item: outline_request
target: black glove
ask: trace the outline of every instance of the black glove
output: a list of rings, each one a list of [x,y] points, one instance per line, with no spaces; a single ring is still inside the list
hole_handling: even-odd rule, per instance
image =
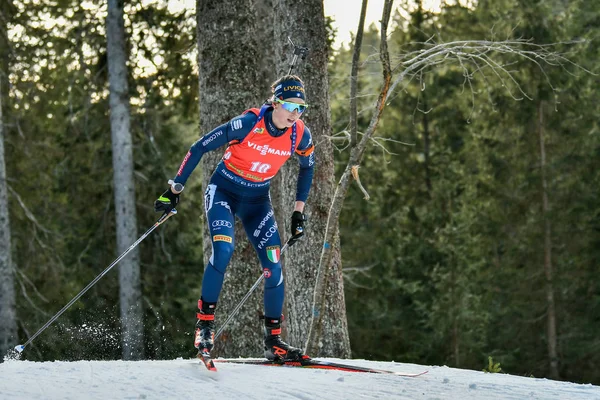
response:
[[[156,212],[163,212],[168,213],[178,205],[179,201],[180,193],[176,194],[171,191],[171,188],[169,188],[156,200],[154,204],[154,208]]]
[[[298,238],[302,237],[304,234],[304,227],[306,220],[306,216],[302,213],[298,211],[294,211],[291,218],[291,228],[292,236],[296,236]]]

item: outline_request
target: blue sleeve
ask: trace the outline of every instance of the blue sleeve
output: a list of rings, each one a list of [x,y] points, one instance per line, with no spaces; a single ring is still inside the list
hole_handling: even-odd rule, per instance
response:
[[[219,148],[235,140],[242,141],[248,134],[256,123],[257,117],[254,113],[249,112],[234,118],[228,122],[214,129],[196,141],[190,148],[187,154],[184,158],[174,180],[177,183],[185,184],[191,174],[198,164],[204,154],[208,152]]]
[[[310,151],[310,153],[306,155],[302,155],[297,153],[299,161],[299,173],[297,183],[296,201],[301,201],[306,202],[308,197],[313,178],[314,172],[315,156],[314,151]],[[310,150],[314,145],[312,140],[312,136],[309,129],[305,125],[303,136],[301,141],[297,148],[297,151]]]

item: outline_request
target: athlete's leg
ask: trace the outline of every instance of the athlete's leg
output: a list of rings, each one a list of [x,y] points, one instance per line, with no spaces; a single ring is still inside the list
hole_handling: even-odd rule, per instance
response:
[[[205,269],[202,284],[202,300],[205,302],[216,303],[222,288],[225,272],[234,250],[234,216],[232,208],[234,202],[229,193],[221,190],[214,184],[209,184],[205,194],[205,207],[212,245],[212,253],[208,264]]]
[[[280,317],[282,312],[284,299],[284,285],[280,259],[281,240],[279,234],[273,210],[269,197],[265,195],[264,200],[259,202],[250,204],[246,203],[241,207],[238,213],[243,224],[244,228],[258,255],[265,276],[264,307],[265,316],[276,318]]]
[[[205,354],[210,353],[214,345],[215,323],[215,313],[218,299],[223,283],[225,271],[233,253],[234,245],[234,224],[235,200],[230,193],[218,188],[215,183],[211,181],[205,193],[205,206],[212,246],[212,252],[209,262],[205,268],[202,284],[202,294],[198,304],[199,311],[196,315],[198,319],[194,336],[194,345],[200,353]]]
[[[242,220],[247,234],[254,246],[259,257],[265,277],[264,301],[265,321],[264,353],[266,358],[270,360],[280,359],[297,361],[305,357],[302,350],[294,347],[283,341],[281,337],[282,329],[282,313],[284,298],[284,285],[280,259],[281,242],[270,199],[266,194],[264,200],[245,204],[240,209],[239,215]]]

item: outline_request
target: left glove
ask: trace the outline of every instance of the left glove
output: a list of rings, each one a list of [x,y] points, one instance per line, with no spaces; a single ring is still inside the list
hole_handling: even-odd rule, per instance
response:
[[[294,211],[291,218],[291,230],[292,236],[297,236],[298,239],[304,235],[304,231],[306,219],[306,215],[298,211]]]
[[[155,212],[162,212],[169,213],[178,205],[180,197],[180,193],[176,194],[171,191],[171,188],[169,188],[155,201],[154,206]]]

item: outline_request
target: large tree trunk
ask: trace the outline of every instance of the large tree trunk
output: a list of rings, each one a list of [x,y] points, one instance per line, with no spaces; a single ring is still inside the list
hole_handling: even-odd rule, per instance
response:
[[[130,117],[126,62],[127,58],[125,42],[123,11],[123,0],[109,0],[107,22],[107,48],[110,89],[110,118],[112,138],[113,172],[117,245],[117,253],[122,253],[137,240],[137,229],[135,205],[135,192],[132,140],[130,129]],[[136,247],[120,262],[119,271],[121,323],[122,327],[122,355],[124,360],[141,359],[144,355],[143,318],[140,277],[139,254]]]
[[[544,224],[544,270],[546,281],[547,325],[547,343],[550,377],[553,379],[560,379],[558,360],[557,343],[556,313],[554,295],[552,255],[552,248],[550,210],[548,195],[548,186],[546,172],[546,154],[544,132],[544,102],[540,101],[538,105],[538,134],[540,149],[540,165],[542,181],[542,212]]]
[[[240,114],[247,108],[260,106],[270,93],[264,72],[266,58],[261,43],[267,42],[266,33],[260,31],[270,24],[269,7],[267,3],[250,0],[196,1],[197,20],[200,114],[200,133],[204,134],[221,124]],[[216,315],[217,328],[221,325],[262,272],[257,256],[239,221],[235,230],[235,252],[228,267]],[[221,356],[262,356],[262,326],[257,317],[257,313],[263,310],[262,290],[257,290],[227,327],[216,343],[212,353]],[[205,188],[224,151],[215,151],[205,155],[201,163],[203,188]],[[212,251],[207,225],[204,225],[204,247],[205,266]],[[262,11],[258,13],[259,6]]]
[[[8,89],[8,52],[9,46],[8,39],[5,35],[8,9],[13,1],[9,0],[7,4],[0,6],[1,14],[5,17],[0,19],[0,356],[2,356],[16,344],[17,334],[16,314],[14,282],[14,272],[11,255],[11,233],[9,215],[4,144],[4,116],[3,109],[6,104]]]
[[[287,41],[288,35],[296,45],[309,48],[309,56],[292,71],[302,78],[306,86],[307,102],[311,106],[303,119],[311,131],[315,145],[316,168],[312,187],[305,211],[308,217],[307,232],[304,238],[292,247],[283,258],[286,288],[287,336],[292,345],[302,346],[307,340],[312,312],[313,291],[323,245],[327,220],[335,188],[333,147],[328,138],[331,128],[327,70],[328,52],[326,28],[322,0],[280,0],[276,8],[274,42],[279,75],[287,74],[294,49]],[[319,351],[310,356],[350,357],[350,348],[345,303],[337,220],[335,226],[335,239],[331,244],[334,253],[326,280],[328,284],[322,333],[319,339]],[[280,216],[280,231],[284,238],[290,235],[290,217],[294,206],[298,169],[297,162],[288,162],[282,169],[272,189],[273,196],[276,202],[276,210]]]

